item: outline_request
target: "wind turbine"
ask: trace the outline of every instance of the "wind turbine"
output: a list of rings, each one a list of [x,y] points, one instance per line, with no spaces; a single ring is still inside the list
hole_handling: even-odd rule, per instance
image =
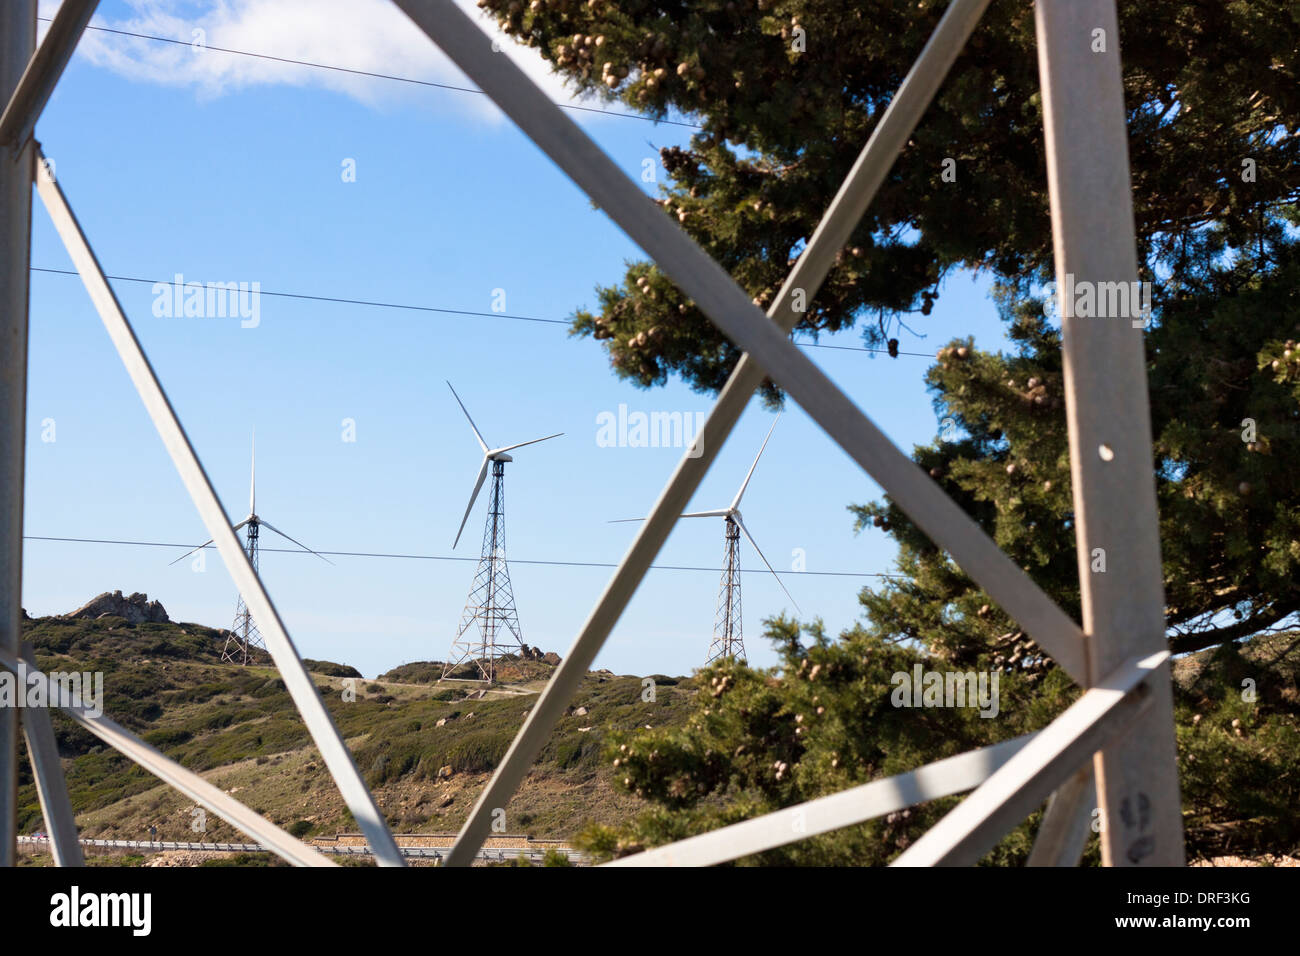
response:
[[[473,659],[483,680],[490,682],[494,679],[496,659],[501,653],[497,632],[503,627],[520,647],[524,647],[505,556],[503,475],[505,463],[513,460],[510,451],[557,437],[562,433],[496,448],[490,448],[454,389],[448,381],[448,386],[470,425],[483,452],[483,457],[474,487],[453,544],[456,547],[488,473],[489,463],[492,469],[490,500],[478,569],[451,650],[449,661],[444,664],[442,679],[448,679],[468,659]],[[476,637],[467,636],[469,631],[476,623],[479,629]]]
[[[723,657],[745,657],[742,629],[739,537],[743,533],[798,612],[799,607],[745,525],[740,510],[740,503],[780,416],[778,415],[771,427],[743,482],[727,508],[681,514],[680,518],[724,518],[725,557],[715,618],[715,629],[706,664]],[[645,520],[643,518],[617,519],[613,523]]]
[[[222,651],[222,661],[245,666],[250,662],[250,649],[255,648],[265,649],[265,644],[245,602],[243,596],[239,593],[234,623]],[[259,560],[259,531],[263,526],[312,554],[331,564],[329,560],[273,526],[256,513],[255,470],[255,439],[254,435],[250,479],[250,508],[248,516],[232,527],[235,532],[246,527],[245,549],[254,570],[258,572]],[[175,559],[171,564],[177,563],[212,544],[210,540]]]

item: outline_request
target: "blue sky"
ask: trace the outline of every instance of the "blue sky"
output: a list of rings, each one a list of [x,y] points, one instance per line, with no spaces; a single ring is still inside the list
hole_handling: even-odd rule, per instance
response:
[[[617,280],[640,251],[482,97],[92,32],[82,42],[36,132],[107,273],[114,276],[261,283],[260,324],[244,329],[238,318],[155,317],[150,284],[115,282],[116,290],[233,521],[246,514],[250,434],[257,429],[259,514],[314,549],[452,556],[469,561],[335,557],[333,567],[307,555],[264,552],[261,572],[302,656],[348,661],[370,676],[399,663],[446,656],[472,579],[487,502],[481,495],[457,551],[450,548],[479,464],[479,446],[443,382],[450,378],[489,442],[499,446],[563,430],[565,437],[518,451],[506,474],[508,555],[514,560],[617,562],[635,530],[608,520],[646,512],[674,467],[681,450],[599,447],[596,420],[603,411],[706,411],[711,400],[678,384],[646,392],[616,380],[596,342],[569,338],[562,325],[268,297],[276,291],[491,312],[494,290],[504,290],[507,314],[560,319],[595,302],[594,287]],[[77,278],[39,271],[32,276],[25,534],[195,544],[208,537]],[[858,618],[857,590],[871,579],[791,573],[796,548],[805,552],[807,571],[889,572],[895,549],[875,530],[855,537],[846,505],[876,498],[880,489],[793,403],[779,423],[745,497],[745,521],[801,606],[836,634]],[[467,85],[417,30],[381,0],[186,3],[105,1],[92,24],[189,40],[201,28],[207,44]],[[235,588],[214,551],[202,572],[171,562],[183,549],[28,540],[24,560],[24,604],[33,615],[67,612],[102,590],[145,591],[178,620],[230,626]],[[718,571],[651,571],[595,664],[622,673],[685,673],[702,663],[711,637]],[[903,448],[932,440],[938,425],[923,383],[928,359],[811,348],[809,355]],[[513,563],[512,578],[526,642],[564,655],[612,570]],[[983,279],[956,275],[904,351],[929,353],[958,334],[995,347],[1003,336]],[[689,129],[579,112],[578,122],[631,175]],[[728,504],[773,419],[755,400],[692,504],[699,510]],[[760,620],[789,606],[770,575],[744,575],[744,629],[751,662],[774,663]],[[719,568],[723,550],[721,521],[695,520],[676,528],[658,563]],[[32,266],[68,270],[70,262],[39,202],[34,211]],[[566,97],[562,84],[532,66],[554,97]],[[343,442],[343,419],[355,420],[356,442]],[[823,342],[860,346],[856,332]],[[741,566],[761,566],[747,546]],[[341,173],[354,160],[355,183]]]

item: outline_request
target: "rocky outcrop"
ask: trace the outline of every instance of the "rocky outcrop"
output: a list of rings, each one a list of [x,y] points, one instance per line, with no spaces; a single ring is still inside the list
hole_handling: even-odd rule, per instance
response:
[[[86,618],[93,619],[109,616],[121,617],[132,623],[166,623],[170,620],[163,606],[157,601],[149,601],[147,594],[136,592],[124,598],[122,591],[118,590],[113,592],[104,592],[69,614],[61,615],[66,619]]]
[[[554,666],[559,664],[561,659],[558,654],[551,652],[542,652],[538,647],[531,647],[522,643],[519,657],[523,660],[543,662]]]

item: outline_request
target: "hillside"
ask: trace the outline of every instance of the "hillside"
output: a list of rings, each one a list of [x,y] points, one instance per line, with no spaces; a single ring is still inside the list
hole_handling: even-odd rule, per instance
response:
[[[105,713],[299,837],[330,837],[356,828],[274,669],[267,664],[243,668],[219,662],[225,632],[193,624],[107,617],[25,620],[23,630],[44,670],[103,671]],[[1200,859],[1294,853],[1300,839],[1293,812],[1300,723],[1300,634],[1264,634],[1249,641],[1182,657],[1173,666],[1188,849]],[[476,684],[434,684],[442,666],[433,661],[404,664],[369,682],[344,663],[308,661],[318,687],[395,833],[444,834],[456,831],[554,668],[543,660],[506,661],[504,682],[484,692]],[[617,784],[601,758],[605,742],[612,732],[683,726],[693,706],[695,680],[655,676],[656,702],[642,702],[643,678],[591,672],[507,812],[507,831],[540,839],[572,839],[590,823],[619,825],[650,807]],[[55,727],[74,809],[83,837],[140,840],[156,825],[159,840],[243,841],[241,836],[209,814],[203,834],[192,831],[194,805],[56,713]],[[28,834],[45,829],[26,757],[21,761],[19,829]],[[355,688],[356,701],[344,701],[344,686]]]
[[[224,632],[193,624],[138,622],[108,615],[94,619],[42,618],[24,622],[42,669],[104,672],[104,713],[295,834],[308,837],[356,830],[277,673],[269,666],[238,667],[219,662]],[[308,662],[321,693],[395,833],[454,832],[516,732],[553,667],[541,661],[516,661],[514,683],[503,683],[480,698],[474,684],[430,685],[427,675],[433,663],[407,665],[411,679],[354,680],[356,701],[344,702],[343,691],[351,667],[330,662]],[[643,703],[641,677],[591,673],[507,812],[507,830],[540,838],[569,838],[589,822],[613,822],[639,810],[641,801],[612,787],[599,767],[603,740],[609,731],[682,722],[694,691],[690,680],[657,677],[657,702]],[[194,805],[60,715],[53,718],[73,806],[83,837],[138,840],[156,824],[160,841],[198,839],[191,829]],[[20,833],[45,829],[25,755],[20,783]],[[204,841],[240,840],[229,826],[209,814]]]

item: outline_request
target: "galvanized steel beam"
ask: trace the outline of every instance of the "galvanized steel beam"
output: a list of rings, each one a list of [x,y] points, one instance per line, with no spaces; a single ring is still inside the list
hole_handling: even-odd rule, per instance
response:
[[[303,664],[274,605],[253,568],[183,428],[57,182],[52,176],[37,177],[38,191],[114,345],[234,582],[256,619],[270,652],[291,696],[344,799],[375,852],[380,865],[405,866],[384,819]]]

